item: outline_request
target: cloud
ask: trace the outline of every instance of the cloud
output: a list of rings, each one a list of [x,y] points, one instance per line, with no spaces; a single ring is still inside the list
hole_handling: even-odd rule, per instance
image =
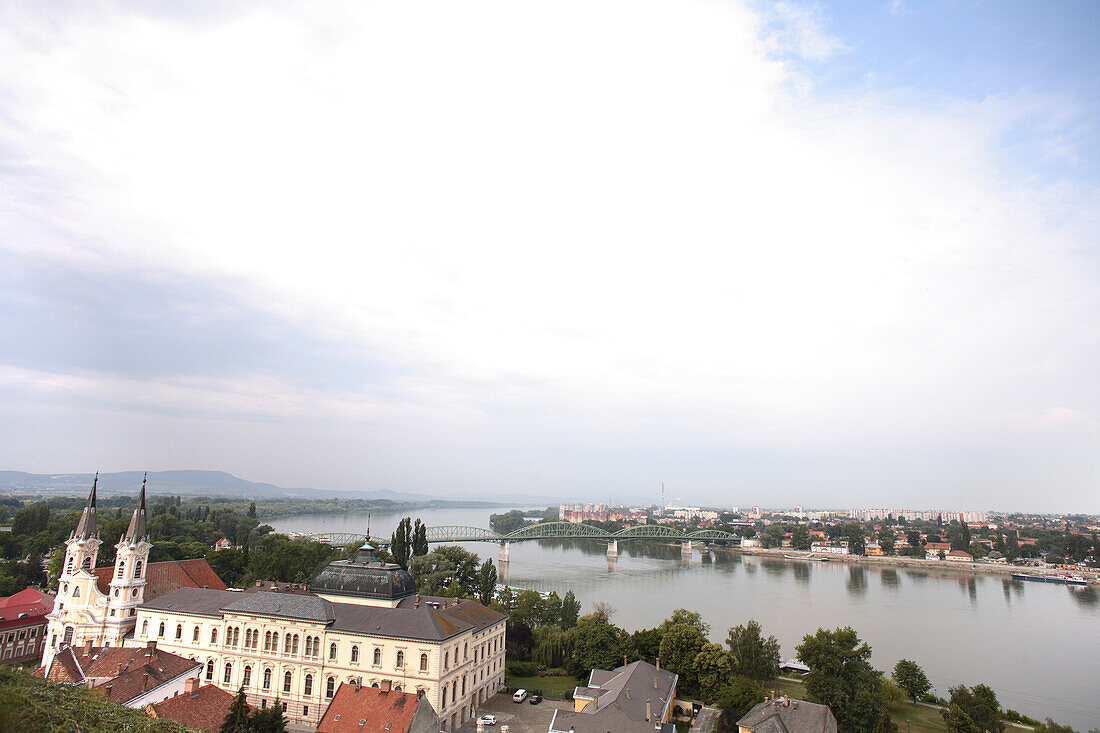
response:
[[[844,50],[817,9],[783,2],[759,12],[739,4],[652,2],[508,4],[244,6],[229,14],[182,18],[112,6],[48,18],[37,5],[9,5],[0,30],[10,61],[0,69],[0,92],[10,101],[0,134],[6,195],[0,202],[0,251],[18,274],[1,307],[19,318],[21,343],[1,342],[9,396],[43,395],[86,416],[113,409],[123,432],[147,431],[153,415],[203,445],[201,424],[241,422],[241,431],[273,442],[262,448],[231,438],[240,451],[224,468],[283,483],[343,485],[363,471],[421,490],[478,482],[585,489],[595,477],[624,491],[674,475],[706,498],[760,488],[827,498],[929,482],[949,497],[961,475],[987,486],[1001,481],[1007,452],[1034,451],[1016,428],[991,427],[991,416],[1060,406],[1096,415],[1096,272],[1083,265],[1095,242],[1094,195],[1067,185],[1046,188],[1002,165],[999,134],[1016,118],[999,98],[972,105],[860,92],[822,94],[798,59],[820,62]],[[293,448],[308,439],[295,422],[345,426],[388,448],[366,465],[334,428],[306,464]],[[1043,481],[1043,457],[1006,479],[1021,489]],[[23,445],[7,454],[49,464],[57,449]],[[1095,460],[1080,452],[1069,486],[1083,487]],[[143,444],[169,462],[174,449]],[[141,346],[154,337],[164,346],[153,355]],[[268,418],[284,432],[256,427]]]

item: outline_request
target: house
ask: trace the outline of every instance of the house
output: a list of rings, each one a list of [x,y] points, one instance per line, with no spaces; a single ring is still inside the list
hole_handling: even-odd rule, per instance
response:
[[[845,556],[849,555],[849,545],[847,541],[834,542],[820,541],[816,541],[811,544],[811,553],[815,553],[837,555]]]
[[[947,542],[927,542],[925,545],[926,559],[931,560],[939,560],[941,552],[945,555],[951,551],[951,545]]]
[[[951,550],[946,553],[946,560],[950,562],[973,562],[973,557],[971,554],[961,550]]]
[[[435,733],[440,730],[440,720],[423,694],[394,691],[388,679],[378,688],[352,684],[341,684],[317,726],[316,733],[362,733],[366,731],[378,731],[388,733]]]
[[[233,694],[212,685],[202,685],[197,677],[186,679],[183,693],[163,701],[146,705],[145,712],[153,718],[171,720],[189,728],[214,733],[218,732],[235,698]]]
[[[11,665],[31,664],[36,666],[45,645],[47,616],[53,608],[55,597],[32,588],[27,588],[11,596],[0,599],[0,664]]]
[[[215,551],[230,549],[233,547],[232,542],[226,538],[223,537],[215,542],[214,547]]]
[[[811,671],[809,666],[802,663],[794,659],[789,659],[781,662],[779,669],[781,673],[789,675],[805,676]]]
[[[679,676],[642,660],[611,670],[592,669],[587,685],[575,688],[573,693],[574,711],[556,710],[549,726],[548,733],[604,733],[609,730],[618,733],[672,733],[675,729],[671,721]]]
[[[870,556],[885,556],[886,553],[878,543],[868,543],[865,547],[865,555]]]
[[[102,692],[108,701],[138,709],[152,703],[169,699],[183,693],[188,679],[197,679],[203,664],[194,660],[159,650],[154,643],[139,647],[93,647],[90,642],[81,647],[66,646],[53,655],[49,666],[38,670],[38,674],[51,681],[63,684],[84,686]]]
[[[809,702],[791,700],[785,696],[768,700],[758,704],[737,722],[739,733],[837,733],[837,721],[828,706]]]

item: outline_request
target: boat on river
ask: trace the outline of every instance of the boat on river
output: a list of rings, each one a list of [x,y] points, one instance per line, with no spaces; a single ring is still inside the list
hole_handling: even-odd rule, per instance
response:
[[[1087,585],[1087,581],[1080,575],[1072,574],[1067,574],[1037,575],[1021,573],[1013,573],[1012,578],[1018,580],[1051,583],[1075,586],[1083,586]]]

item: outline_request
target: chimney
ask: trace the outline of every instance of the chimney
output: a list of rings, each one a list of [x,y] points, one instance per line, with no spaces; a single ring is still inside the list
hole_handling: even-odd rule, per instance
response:
[[[147,691],[149,683],[150,676],[147,672],[143,675],[142,688],[143,691]]]
[[[199,678],[195,677],[190,677],[185,682],[185,693],[193,697],[197,695],[199,690],[200,682]]]
[[[381,681],[380,688],[381,693],[387,693],[391,691],[392,687],[392,680],[386,679]]]
[[[258,580],[255,582],[255,586],[258,587],[262,587],[263,585],[263,581],[259,580]]]
[[[93,647],[93,642],[90,638],[85,641],[85,652],[90,655]]]
[[[625,653],[623,656],[623,666],[625,666],[628,664],[627,660],[627,656]]]
[[[424,690],[420,688],[418,688],[416,692],[417,699],[419,700],[423,698],[424,696]]]
[[[656,667],[659,671],[660,669],[660,660],[659,655],[656,659]]]
[[[113,684],[108,683],[104,688],[104,692],[106,699],[110,700],[111,695],[113,688]]]
[[[627,699],[630,699],[630,689],[628,688],[625,689],[625,694]]]
[[[653,679],[653,685],[654,689],[657,689],[658,687],[658,680],[656,676]]]
[[[146,652],[145,656],[153,656],[156,651],[157,643],[155,640],[147,641],[146,648]]]
[[[361,686],[361,682],[359,678],[355,678],[355,688],[357,692],[360,690]]]
[[[648,698],[646,701],[646,715],[645,720],[650,722],[652,715],[652,709],[651,702]]]
[[[117,664],[116,674],[115,677],[121,676],[123,671],[123,666],[121,662]]]

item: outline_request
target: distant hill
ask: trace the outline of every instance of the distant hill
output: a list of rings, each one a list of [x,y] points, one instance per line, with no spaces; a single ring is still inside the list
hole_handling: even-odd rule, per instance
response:
[[[345,498],[384,499],[401,502],[460,501],[490,501],[498,503],[538,504],[556,500],[524,494],[477,493],[463,492],[462,496],[440,496],[394,491],[389,489],[354,491],[321,490],[306,488],[286,488],[267,483],[252,482],[222,471],[195,470],[149,471],[148,486],[154,494],[177,494],[185,496],[212,496],[263,498]],[[18,471],[0,470],[0,494],[27,493],[40,494],[85,495],[91,487],[94,473],[54,474],[37,474]],[[136,494],[141,484],[144,473],[140,470],[99,474],[98,491],[105,496],[119,494]]]

